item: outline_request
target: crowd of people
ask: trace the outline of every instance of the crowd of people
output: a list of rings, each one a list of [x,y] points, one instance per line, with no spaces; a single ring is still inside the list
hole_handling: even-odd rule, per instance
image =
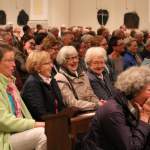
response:
[[[0,28],[0,91],[0,117],[0,149],[4,150],[8,150],[12,149],[17,150],[46,150],[47,140],[44,131],[45,125],[44,120],[44,116],[50,114],[56,114],[68,107],[75,107],[83,111],[95,110],[96,114],[92,121],[88,132],[83,139],[82,150],[150,150],[150,102],[149,104],[150,97],[150,33],[147,31],[142,31],[132,30],[128,32],[125,26],[121,26],[117,29],[110,33],[108,29],[103,26],[97,29],[97,32],[93,31],[91,27],[84,28],[80,26],[67,27],[63,26],[61,28],[53,27],[46,29],[38,23],[34,29],[27,25],[14,29],[12,25],[8,25],[4,28]]]

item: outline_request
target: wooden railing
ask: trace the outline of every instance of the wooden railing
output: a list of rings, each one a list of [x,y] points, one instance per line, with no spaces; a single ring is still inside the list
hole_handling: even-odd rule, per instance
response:
[[[48,150],[72,150],[76,141],[77,135],[79,134],[86,133],[89,127],[89,124],[91,120],[95,113],[96,112],[87,112],[80,114],[78,110],[75,110],[71,108],[72,109],[66,109],[66,111],[59,113],[55,115],[50,115],[45,117],[46,127],[45,126],[45,131],[47,136]]]

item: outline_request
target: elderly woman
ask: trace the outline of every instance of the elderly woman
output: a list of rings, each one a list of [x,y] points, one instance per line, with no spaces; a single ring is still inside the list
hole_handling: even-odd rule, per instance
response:
[[[60,65],[61,65],[60,72],[56,74],[56,76],[55,77],[61,90],[61,91],[65,105],[68,107],[73,106],[77,107],[83,110],[91,110],[96,109],[96,108],[100,103],[99,99],[97,98],[93,92],[88,79],[87,75],[83,72],[81,72],[81,73],[77,71],[79,61],[78,54],[75,48],[71,46],[63,46],[65,47],[61,48],[57,56],[57,60]]]
[[[105,49],[104,49],[100,47],[92,47],[87,50],[85,57],[85,61],[88,67],[87,74],[90,81],[91,86],[95,94],[99,99],[103,99],[105,100],[109,99],[113,97],[113,87],[109,77],[108,71],[107,73],[106,69],[106,65],[105,63],[107,59],[106,53]]]
[[[125,53],[123,57],[124,69],[126,69],[133,66],[137,66],[141,64],[142,61],[139,55],[138,54],[138,48],[136,39],[132,38],[128,38],[126,42],[127,51]]]
[[[96,115],[93,120],[91,124],[90,130],[85,138],[85,144],[83,150],[88,150],[88,148],[95,150],[101,149],[106,150],[149,150],[150,148],[149,146],[150,142],[148,137],[150,136],[150,107],[149,103],[150,97],[150,69],[146,67],[133,67],[123,72],[119,75],[115,85],[118,90],[119,90],[114,99],[109,101],[102,106],[96,113]]]
[[[27,59],[26,65],[27,71],[28,71],[30,75],[24,85],[22,92],[22,97],[26,105],[31,113],[32,117],[36,120],[37,120],[41,121],[43,116],[48,114],[55,113],[62,110],[63,106],[62,98],[61,93],[56,81],[53,77],[51,77],[52,66],[52,61],[48,52],[42,51],[35,51],[31,53]]]
[[[140,55],[143,61],[145,58],[150,59],[150,39],[147,39],[146,43],[145,44],[144,50],[141,52],[140,51]]]
[[[95,36],[93,41],[93,45],[104,48],[106,52],[107,56],[109,53],[110,48],[108,48],[108,43],[105,37],[103,36],[98,35],[96,36]],[[108,73],[111,80],[111,81],[115,81],[116,80],[116,76],[115,67],[112,61],[113,60],[108,59],[110,58],[108,56],[106,63],[105,61],[106,65],[106,69]]]
[[[19,92],[16,87],[14,83],[14,78],[12,75],[15,65],[14,51],[12,47],[7,45],[0,45],[0,98],[0,140],[0,149],[3,150],[34,150],[32,149],[39,150],[46,150],[46,137],[44,133],[44,128],[45,124],[42,122],[35,122],[32,118],[21,98]]]

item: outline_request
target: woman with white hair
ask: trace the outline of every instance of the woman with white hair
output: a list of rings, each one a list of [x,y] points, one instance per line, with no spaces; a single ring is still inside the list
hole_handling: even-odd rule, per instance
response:
[[[88,49],[85,55],[85,62],[88,68],[87,70],[87,74],[90,81],[91,86],[95,94],[99,99],[103,99],[105,100],[109,99],[113,97],[113,89],[112,82],[110,80],[108,72],[106,70],[106,65],[105,63],[107,59],[106,52],[104,48],[100,47],[93,47]]]
[[[97,150],[101,149],[106,150],[149,150],[150,148],[150,90],[150,69],[146,67],[132,67],[127,70],[121,73],[118,77],[115,85],[118,90],[114,98],[114,100],[110,100],[97,110],[96,115],[92,121],[90,129],[86,137],[84,142],[85,142],[83,150]]]
[[[57,73],[55,77],[57,81],[61,91],[65,105],[68,107],[74,106],[79,108],[83,110],[91,110],[95,109],[101,104],[99,100],[93,92],[88,79],[87,75],[83,72],[79,73],[77,69],[78,67],[79,61],[78,54],[76,50],[73,46],[65,46],[61,48],[57,56],[57,62],[61,65],[59,73]]]

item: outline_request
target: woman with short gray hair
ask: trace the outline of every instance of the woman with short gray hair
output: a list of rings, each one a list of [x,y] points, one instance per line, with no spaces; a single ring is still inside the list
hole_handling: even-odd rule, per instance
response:
[[[113,88],[112,83],[109,77],[108,71],[106,71],[106,63],[105,63],[107,59],[106,52],[104,48],[100,47],[93,47],[88,49],[85,55],[85,61],[88,69],[87,70],[87,74],[90,81],[91,86],[96,96],[100,99],[107,100],[112,98],[113,96]]]
[[[98,57],[103,57],[105,61],[107,61],[107,57],[106,50],[104,48],[100,47],[92,47],[88,49],[85,56],[85,62],[87,65],[91,62],[89,61],[92,61],[93,57],[100,56]]]
[[[115,87],[121,91],[125,93],[126,96],[133,97],[135,96],[139,93],[141,89],[143,89],[146,84],[150,83],[150,69],[147,67],[132,67],[132,68],[124,72],[120,75],[119,75],[117,80],[115,84]],[[144,98],[143,100],[145,100]]]
[[[63,100],[64,102],[67,107],[74,106],[79,108],[83,110],[92,110],[94,109],[101,104],[99,100],[95,95],[93,92],[88,79],[87,75],[83,72],[80,73],[78,70],[78,66],[79,62],[78,54],[76,50],[73,46],[65,46],[61,48],[57,56],[57,62],[61,65],[59,73],[57,73],[55,77],[61,90],[62,96],[63,96]]]
[[[150,148],[150,105],[150,69],[147,67],[132,67],[121,73],[118,77],[115,85],[118,91],[115,95],[114,100],[110,100],[97,110],[96,114],[94,118],[91,123],[91,126],[87,135],[84,142],[85,144],[83,150],[89,150],[88,147],[91,146],[90,149],[96,148],[106,150],[145,150],[149,150]]]
[[[78,52],[76,50],[73,46],[64,46],[58,54],[56,59],[59,64],[62,65],[66,62],[67,58],[71,55],[75,55],[78,56]]]

